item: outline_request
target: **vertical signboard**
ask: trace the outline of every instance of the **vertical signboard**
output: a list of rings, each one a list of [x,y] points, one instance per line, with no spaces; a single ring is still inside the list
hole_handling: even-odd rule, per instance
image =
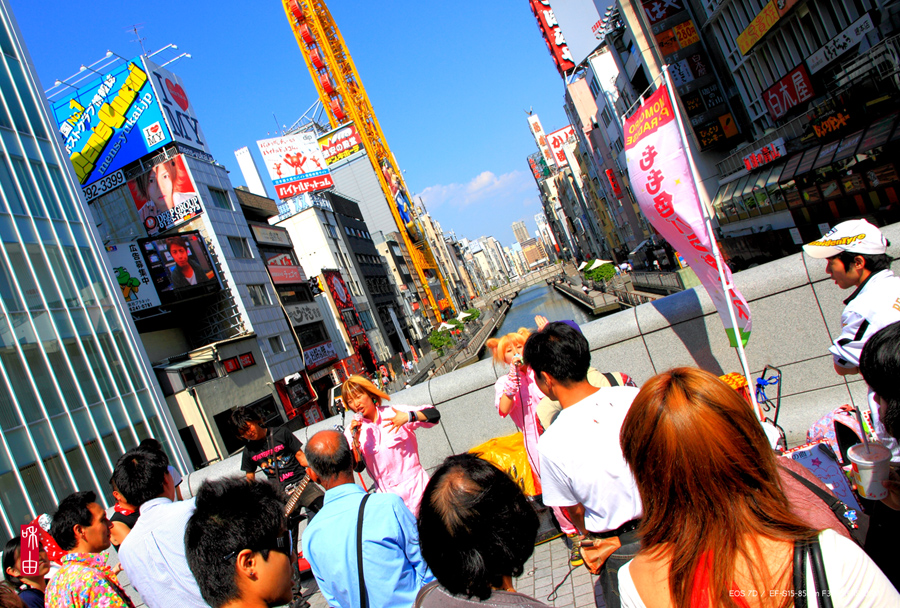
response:
[[[598,8],[592,0],[549,0],[549,4],[552,4],[553,14],[560,27],[572,56],[574,63],[580,64],[603,42],[603,26],[601,14]]]
[[[64,146],[81,185],[85,186],[106,178],[120,178],[113,184],[100,184],[105,192],[119,186],[125,181],[116,172],[124,166],[172,141],[148,75],[139,58],[114,68],[68,95],[58,98],[53,102],[52,109]]]
[[[314,134],[306,132],[262,140],[257,143],[279,199],[291,198],[306,193],[330,188],[334,185],[332,177],[328,169],[319,144]]]
[[[561,76],[575,68],[575,63],[558,22],[548,0],[530,0],[531,7],[552,57]]]
[[[548,168],[553,165],[553,157],[551,152],[544,132],[538,116],[535,114],[530,114],[528,118],[529,127],[545,163]]]

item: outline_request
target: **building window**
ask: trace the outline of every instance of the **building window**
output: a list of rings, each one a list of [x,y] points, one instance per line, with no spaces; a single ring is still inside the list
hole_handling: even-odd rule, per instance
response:
[[[345,232],[348,236],[351,235],[351,229],[349,227],[345,226]]]
[[[328,232],[331,237],[336,239],[338,238],[338,234],[334,226],[329,224],[325,224],[325,226]]]
[[[271,301],[265,285],[247,285],[253,306],[264,306],[271,305]]]
[[[375,329],[375,324],[372,316],[370,311],[359,311],[359,316],[362,324],[365,330],[371,330]]]
[[[319,321],[295,328],[298,337],[303,348],[309,348],[329,340],[329,338],[323,322]]]
[[[209,190],[212,200],[215,206],[223,209],[230,210],[232,209],[228,194],[222,190],[210,187]]]
[[[273,352],[274,353],[281,353],[285,351],[284,344],[280,335],[279,335],[268,338],[269,345]]]
[[[253,258],[252,253],[246,238],[234,237],[228,237],[228,240],[235,258]]]
[[[601,113],[601,117],[604,123],[604,125],[608,127],[610,125],[611,119],[610,112],[609,114],[608,108],[604,107]]]
[[[218,370],[214,362],[207,362],[189,367],[181,371],[182,380],[185,387],[188,387],[218,378],[219,374]]]
[[[590,82],[589,87],[592,93],[595,98],[599,97],[600,93],[600,88],[596,78],[592,78]]]

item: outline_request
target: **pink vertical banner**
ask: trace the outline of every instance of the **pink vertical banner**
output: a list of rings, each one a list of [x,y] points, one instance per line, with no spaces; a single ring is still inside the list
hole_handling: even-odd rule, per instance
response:
[[[41,535],[41,530],[37,523],[33,522],[32,523],[21,526],[21,544],[20,548],[21,564],[21,571],[24,576],[37,576],[39,569],[41,545],[40,539]]]
[[[743,345],[747,344],[751,330],[751,316],[747,302],[737,289],[732,288],[728,296],[723,288],[713,251],[717,244],[711,241],[706,228],[700,200],[691,175],[687,154],[683,147],[667,86],[660,86],[631,117],[625,120],[625,146],[628,173],[641,210],[651,224],[684,258],[708,292],[716,307],[732,346],[737,348],[736,329]],[[733,306],[738,328],[733,327],[728,309],[729,297]],[[727,285],[732,285],[731,271],[723,264],[724,280]]]

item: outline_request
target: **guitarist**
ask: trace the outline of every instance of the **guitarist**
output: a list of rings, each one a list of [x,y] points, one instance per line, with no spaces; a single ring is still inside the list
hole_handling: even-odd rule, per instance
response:
[[[307,461],[302,449],[302,444],[293,433],[283,426],[275,427],[267,427],[259,414],[251,406],[243,406],[235,409],[231,415],[231,421],[235,428],[239,437],[246,442],[241,468],[245,473],[248,480],[254,481],[257,469],[261,468],[270,480],[276,481],[288,495],[303,480],[306,474]],[[323,507],[324,493],[315,483],[309,483],[301,494],[299,505],[305,507],[309,521]],[[301,597],[300,589],[299,568],[296,560],[292,560],[293,565],[294,597],[291,607],[305,605]],[[292,532],[295,545],[299,540],[299,524],[302,519],[299,508],[288,518],[288,529]]]

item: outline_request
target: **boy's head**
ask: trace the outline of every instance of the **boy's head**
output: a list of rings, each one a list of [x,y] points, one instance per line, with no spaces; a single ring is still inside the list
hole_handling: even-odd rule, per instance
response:
[[[243,439],[249,441],[258,440],[264,438],[266,434],[266,428],[262,419],[255,409],[249,406],[241,406],[234,409],[230,417],[230,420],[238,436]]]
[[[293,543],[284,514],[285,498],[283,492],[275,485],[267,481],[250,481],[243,479],[228,478],[205,482],[198,491],[195,511],[188,523],[185,534],[185,547],[188,564],[198,584],[203,599],[213,608],[238,600],[248,603],[264,602],[268,606],[286,605],[292,598],[291,563],[293,552]]]

